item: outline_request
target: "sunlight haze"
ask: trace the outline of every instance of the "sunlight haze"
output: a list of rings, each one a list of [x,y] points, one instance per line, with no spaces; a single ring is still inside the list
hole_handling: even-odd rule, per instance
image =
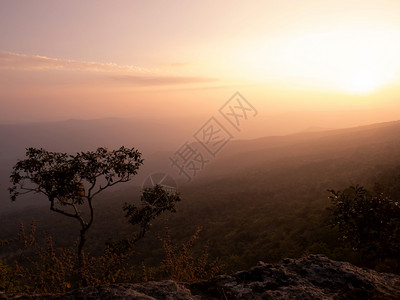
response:
[[[399,91],[400,75],[400,23],[399,19],[400,5],[398,1],[287,1],[207,1],[195,2],[173,1],[120,1],[113,3],[105,1],[65,2],[43,1],[29,2],[1,1],[0,6],[0,123],[55,121],[73,118],[86,119],[117,117],[174,118],[178,116],[208,116],[235,92],[239,91],[258,107],[261,115],[275,115],[286,111],[343,110],[375,110],[400,111],[396,95]]]

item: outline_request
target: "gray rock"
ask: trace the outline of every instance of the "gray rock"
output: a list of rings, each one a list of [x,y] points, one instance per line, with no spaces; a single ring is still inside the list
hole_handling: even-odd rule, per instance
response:
[[[322,255],[311,255],[305,258],[295,259],[284,259],[278,264],[266,264],[262,262],[249,270],[238,272],[230,276],[225,275],[217,277],[207,281],[194,283],[188,286],[193,295],[198,295],[200,299],[400,299],[400,276],[392,274],[382,273],[354,266],[349,263],[333,261]]]

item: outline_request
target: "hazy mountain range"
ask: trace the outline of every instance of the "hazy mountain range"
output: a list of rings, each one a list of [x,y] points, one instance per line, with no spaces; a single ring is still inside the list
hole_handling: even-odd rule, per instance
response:
[[[317,164],[325,161],[358,160],[365,156],[368,159],[373,159],[368,156],[371,151],[379,150],[375,155],[390,160],[395,157],[385,152],[396,151],[400,143],[400,122],[383,123],[346,129],[326,130],[334,123],[309,123],[317,119],[309,118],[308,124],[305,120],[311,115],[298,116],[298,121],[285,128],[286,135],[278,135],[279,130],[273,130],[282,122],[286,122],[290,114],[284,118],[281,116],[272,118],[261,126],[259,122],[249,123],[242,133],[234,135],[236,139],[230,141],[215,157],[208,157],[209,161],[202,171],[198,173],[190,185],[196,185],[215,178],[234,178],[241,175],[259,172],[263,173],[273,168],[283,169],[284,166],[301,166],[307,164]],[[100,146],[112,149],[122,146],[139,148],[146,161],[133,185],[141,185],[146,176],[154,172],[162,171],[176,175],[177,170],[171,168],[169,158],[185,141],[193,142],[193,134],[201,127],[203,118],[181,119],[173,121],[160,120],[155,122],[139,120],[111,118],[95,120],[68,120],[62,122],[0,125],[0,139],[2,143],[0,154],[0,207],[10,206],[6,189],[9,184],[9,175],[16,160],[24,157],[25,147],[42,147],[48,150],[73,153],[79,151],[93,150]],[[264,131],[276,135],[252,139],[242,139]],[[24,206],[13,204],[13,207]],[[328,118],[335,119],[331,114]],[[336,125],[343,126],[345,122]],[[299,133],[286,134],[295,131]]]

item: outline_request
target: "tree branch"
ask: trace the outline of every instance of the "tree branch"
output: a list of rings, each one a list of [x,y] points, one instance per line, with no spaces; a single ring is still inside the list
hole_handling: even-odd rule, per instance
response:
[[[91,194],[97,182],[97,177],[101,175],[97,175],[94,179],[94,180],[88,191],[88,195],[86,197],[88,201],[90,197],[91,198],[92,198]]]
[[[94,209],[92,203],[92,198],[88,198],[88,202],[90,210],[90,218],[88,224],[87,222],[87,227],[88,229],[91,225],[93,221],[94,217]]]
[[[93,194],[91,198],[92,198],[107,188],[115,185],[122,182],[126,182],[130,180],[129,176],[125,177],[124,177],[118,180],[111,183],[110,182],[109,180],[107,183],[104,187],[100,186],[98,190]]]
[[[54,206],[54,199],[51,199],[50,202],[51,202],[50,209],[51,210],[55,212],[59,213],[63,215],[77,219],[80,223],[82,227],[83,229],[85,225],[85,224],[84,220],[77,214],[76,206],[75,209],[75,214],[70,213],[63,210],[59,209]]]

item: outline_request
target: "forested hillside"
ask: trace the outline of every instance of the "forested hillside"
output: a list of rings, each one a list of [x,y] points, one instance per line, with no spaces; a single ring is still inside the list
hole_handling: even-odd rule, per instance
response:
[[[400,156],[400,122],[392,122],[342,130],[296,134],[287,136],[268,137],[255,140],[232,141],[190,184],[182,184],[178,188],[183,200],[177,204],[177,213],[168,215],[155,221],[150,234],[136,245],[135,262],[153,266],[157,265],[162,257],[162,248],[158,236],[163,236],[167,225],[171,238],[178,243],[188,239],[198,227],[202,228],[199,247],[207,244],[211,257],[220,259],[228,272],[252,266],[259,260],[274,262],[284,257],[298,257],[311,253],[323,253],[334,259],[348,260],[354,263],[362,263],[358,255],[338,241],[338,232],[329,225],[329,212],[326,208],[330,206],[328,189],[342,189],[352,184],[361,184],[372,188],[375,182],[385,182],[393,194],[399,195],[396,183],[400,176],[399,166]],[[131,231],[122,211],[122,203],[138,201],[141,188],[132,186],[105,193],[98,199],[95,213],[97,221],[89,233],[88,247],[94,253],[99,253],[106,242],[128,236]],[[72,243],[76,237],[76,224],[49,211],[45,199],[36,199],[42,206],[4,215],[1,220],[1,239],[9,238],[16,234],[19,220],[26,224],[32,219],[36,220],[39,231],[46,231],[53,235],[58,245],[66,246]]]

